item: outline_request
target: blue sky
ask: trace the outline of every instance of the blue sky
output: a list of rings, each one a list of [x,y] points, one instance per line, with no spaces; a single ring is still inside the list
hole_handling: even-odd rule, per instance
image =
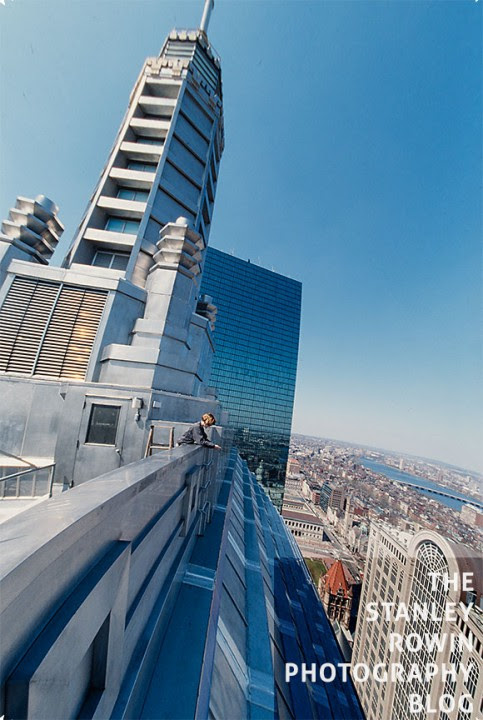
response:
[[[217,0],[208,35],[223,61],[226,141],[210,243],[214,246],[303,281],[303,316],[294,430],[428,456],[482,471],[481,236],[482,3],[471,0],[407,1]],[[7,0],[0,8],[1,156],[0,214],[4,218],[18,195],[46,194],[60,206],[66,242],[71,239],[105,161],[145,57],[157,54],[169,29],[198,25],[203,2],[150,0]]]

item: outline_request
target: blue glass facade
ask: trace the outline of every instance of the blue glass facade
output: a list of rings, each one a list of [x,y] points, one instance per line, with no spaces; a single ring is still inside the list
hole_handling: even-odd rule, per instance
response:
[[[141,706],[127,715],[123,693],[112,717],[137,717],[141,720],[203,718],[222,720],[264,719],[269,720],[365,720],[350,675],[344,680],[339,667],[344,660],[296,542],[245,464],[233,449],[214,511],[213,518],[202,537],[196,537],[194,547],[162,639],[148,686],[143,689]],[[338,669],[332,683],[322,682],[319,677],[302,679],[301,671],[304,665],[310,670],[313,664],[317,669],[327,663]],[[301,670],[297,676],[288,681],[285,672],[286,663],[293,663]]]
[[[223,408],[229,412],[229,426],[235,430],[234,442],[251,470],[268,490],[275,505],[281,508],[290,438],[297,364],[301,303],[301,283],[215,249],[208,247],[200,292],[210,295],[218,309],[215,331],[215,354],[210,383],[216,387]]]

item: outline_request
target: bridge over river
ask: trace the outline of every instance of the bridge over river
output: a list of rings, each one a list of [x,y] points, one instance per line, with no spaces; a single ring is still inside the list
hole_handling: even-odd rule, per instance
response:
[[[394,481],[407,486],[439,496],[445,497],[459,501],[465,504],[473,506],[480,510],[483,510],[483,502],[481,502],[476,499],[460,496],[449,491],[442,490],[398,479],[392,478]]]
[[[460,509],[462,505],[466,504],[474,507],[481,511],[483,510],[483,501],[471,496],[462,494],[423,478],[402,471],[369,458],[363,458],[361,462],[362,466],[372,471],[383,475],[388,479],[398,483],[441,498],[446,498],[454,503],[458,503],[457,506],[447,502],[445,504]]]

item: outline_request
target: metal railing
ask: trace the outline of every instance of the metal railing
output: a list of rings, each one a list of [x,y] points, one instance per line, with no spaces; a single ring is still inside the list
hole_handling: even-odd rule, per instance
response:
[[[30,499],[36,497],[46,496],[51,497],[54,476],[55,462],[53,464],[41,467],[31,468],[0,478],[0,499]]]

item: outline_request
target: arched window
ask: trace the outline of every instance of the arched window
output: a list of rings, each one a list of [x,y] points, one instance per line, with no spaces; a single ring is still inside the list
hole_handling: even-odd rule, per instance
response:
[[[479,675],[479,670],[477,664],[474,660],[470,659],[467,666],[467,675],[466,686],[469,692],[473,698],[475,698],[475,694],[478,683]]]

